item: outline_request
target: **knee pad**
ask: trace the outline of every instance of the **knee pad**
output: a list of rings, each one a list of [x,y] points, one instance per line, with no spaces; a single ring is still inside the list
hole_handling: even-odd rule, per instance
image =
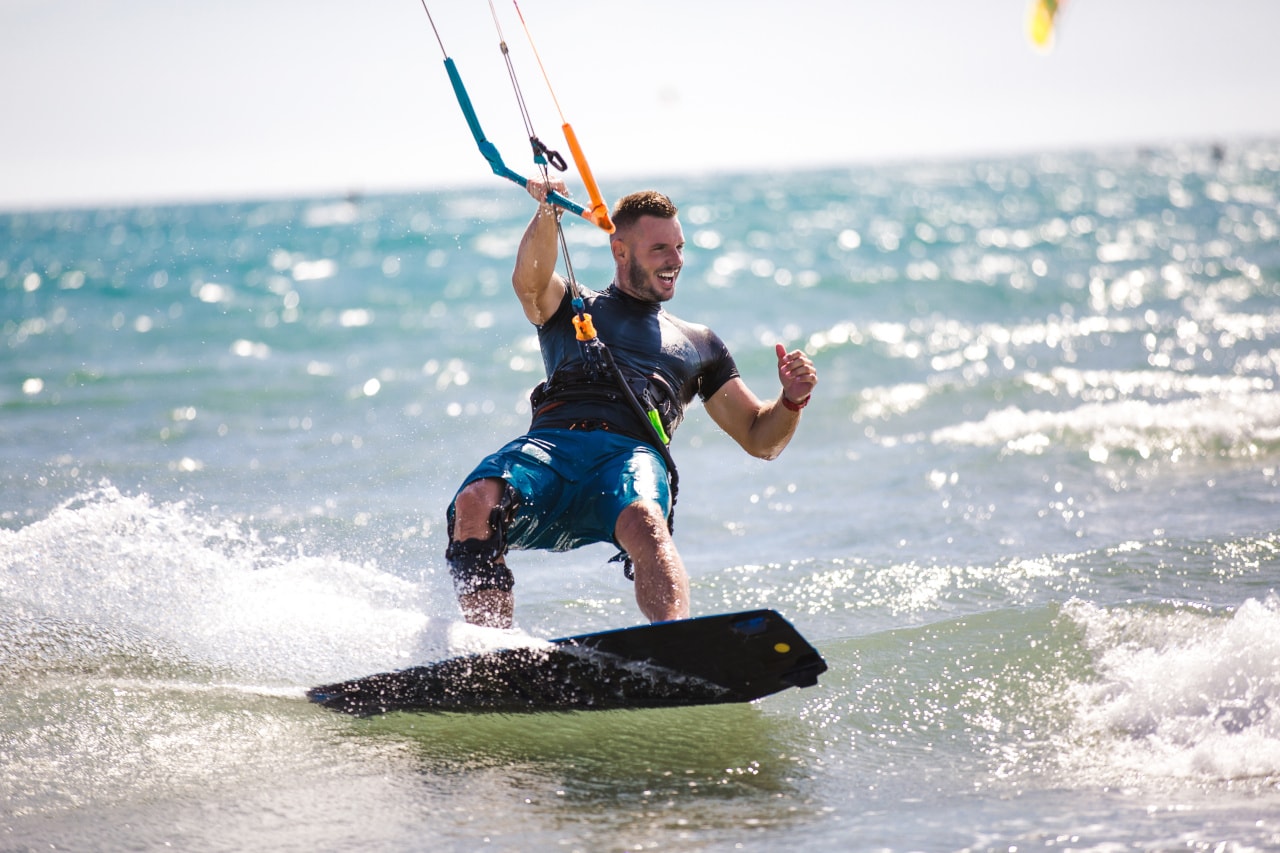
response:
[[[486,590],[510,591],[514,585],[514,577],[505,563],[504,555],[507,551],[506,532],[519,503],[518,493],[509,483],[505,483],[498,505],[491,510],[489,524],[492,534],[486,539],[453,540],[454,520],[451,515],[447,522],[450,541],[445,554],[457,594],[461,595]]]
[[[514,578],[503,557],[499,533],[487,539],[470,539],[450,542],[445,552],[457,595],[469,594],[485,590],[510,591],[514,585]]]

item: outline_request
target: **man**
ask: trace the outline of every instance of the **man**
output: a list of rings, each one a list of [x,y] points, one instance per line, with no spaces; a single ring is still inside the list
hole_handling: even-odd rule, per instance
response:
[[[475,624],[508,628],[514,623],[513,577],[504,560],[508,549],[567,550],[594,542],[612,542],[625,552],[634,568],[635,596],[643,615],[653,622],[690,617],[689,578],[670,535],[668,516],[673,500],[665,444],[696,392],[715,423],[753,456],[773,460],[789,443],[818,378],[809,357],[776,345],[780,394],[763,402],[746,387],[724,343],[706,327],[680,321],[661,308],[674,294],[683,262],[684,240],[675,205],[652,190],[623,197],[612,212],[616,230],[609,241],[616,268],[614,282],[602,294],[583,290],[583,311],[573,306],[574,289],[556,272],[559,210],[546,202],[548,184],[534,179],[527,189],[540,204],[519,245],[512,281],[526,316],[537,328],[548,379],[531,395],[534,411],[529,431],[480,463],[465,481],[448,510],[450,542],[446,554],[465,619]],[[581,312],[589,315],[617,370],[575,338],[574,320]],[[563,194],[563,182],[555,180],[549,186]]]

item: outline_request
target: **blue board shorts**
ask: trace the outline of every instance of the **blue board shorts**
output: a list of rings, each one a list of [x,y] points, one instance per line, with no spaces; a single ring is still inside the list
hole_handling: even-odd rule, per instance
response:
[[[529,432],[482,460],[464,481],[463,486],[482,478],[503,479],[517,491],[521,499],[505,539],[511,549],[565,551],[598,542],[615,543],[614,530],[621,511],[638,500],[656,501],[666,516],[670,509],[670,490],[665,463],[657,450],[642,441],[616,433],[599,430],[542,429]],[[447,515],[452,522],[455,507],[451,501]]]

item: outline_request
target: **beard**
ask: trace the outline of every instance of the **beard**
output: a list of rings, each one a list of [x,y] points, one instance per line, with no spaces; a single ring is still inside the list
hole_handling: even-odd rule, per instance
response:
[[[635,298],[645,301],[656,303],[668,301],[674,295],[674,291],[668,292],[664,289],[660,289],[652,283],[655,275],[641,266],[633,257],[628,261],[625,273],[626,292]]]

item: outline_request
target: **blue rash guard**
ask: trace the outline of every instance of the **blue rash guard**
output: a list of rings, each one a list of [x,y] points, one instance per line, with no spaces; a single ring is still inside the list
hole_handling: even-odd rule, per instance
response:
[[[696,394],[705,402],[725,384],[739,375],[735,362],[722,340],[706,326],[688,323],[666,312],[660,304],[638,300],[611,286],[602,293],[583,289],[585,313],[590,314],[600,339],[606,345],[633,392],[646,409],[657,409],[668,437],[672,436],[684,417],[684,410]],[[575,313],[568,293],[555,314],[537,330],[548,380],[537,387],[531,397],[534,410],[531,428],[605,429],[650,442],[654,441],[653,431],[633,412],[610,370],[591,376],[571,321]]]

